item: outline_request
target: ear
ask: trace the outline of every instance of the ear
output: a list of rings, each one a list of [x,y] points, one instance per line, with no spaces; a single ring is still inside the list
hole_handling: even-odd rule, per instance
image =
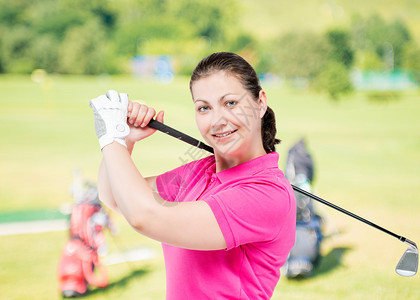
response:
[[[266,94],[264,90],[260,90],[259,95],[258,101],[259,109],[259,118],[262,119],[267,109],[267,98]]]

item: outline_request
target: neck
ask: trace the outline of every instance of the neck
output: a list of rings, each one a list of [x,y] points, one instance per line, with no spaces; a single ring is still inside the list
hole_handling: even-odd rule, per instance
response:
[[[227,154],[215,152],[216,169],[216,173],[236,166],[256,158],[267,154],[264,149],[263,144],[259,145],[255,145],[254,147],[250,147],[244,151],[243,147],[234,152]]]

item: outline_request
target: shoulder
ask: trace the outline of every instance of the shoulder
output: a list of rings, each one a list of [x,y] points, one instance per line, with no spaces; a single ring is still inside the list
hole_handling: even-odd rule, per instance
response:
[[[226,187],[224,195],[228,195],[231,197],[226,197],[225,200],[234,199],[239,202],[242,207],[245,203],[253,211],[259,213],[265,212],[265,214],[272,215],[273,218],[280,218],[286,214],[293,213],[296,205],[296,202],[293,190],[290,184],[285,177],[280,169],[271,168],[273,169],[267,169],[257,173],[252,176],[240,179]]]
[[[210,167],[215,164],[215,160],[214,155],[212,155],[201,159],[188,162],[176,168],[166,172],[163,174],[168,174],[170,173],[179,175],[184,176],[194,175],[198,173],[206,171]]]
[[[214,156],[210,156],[199,160],[193,161],[159,175],[156,178],[156,186],[158,191],[162,198],[168,201],[175,201],[179,197],[180,191],[188,191],[190,186],[198,182],[203,176],[207,169],[212,167],[214,163]]]
[[[228,249],[243,244],[254,242],[268,241],[274,239],[279,233],[284,226],[292,226],[294,221],[295,211],[295,202],[293,193],[288,187],[287,183],[278,178],[271,176],[265,171],[260,174],[255,174],[252,179],[248,178],[229,183],[225,188],[203,200],[210,206],[224,234]]]
[[[211,155],[204,158],[197,160],[193,161],[190,163],[189,164],[193,166],[198,168],[202,168],[207,169],[211,167],[215,164],[215,156],[213,155]]]
[[[182,166],[184,175],[186,177],[190,177],[201,176],[208,170],[215,168],[215,159],[214,155],[212,155],[201,159],[190,162]]]
[[[178,186],[184,186],[190,182],[195,182],[201,178],[205,173],[209,169],[215,164],[215,160],[214,156],[209,156],[204,158],[186,163],[172,170],[166,172],[156,177],[158,182],[163,182],[168,185],[168,181]]]
[[[230,187],[245,186],[253,186],[258,188],[269,189],[273,189],[277,191],[281,191],[284,190],[289,192],[293,191],[289,182],[285,177],[283,172],[277,167],[271,167],[269,168],[261,169],[255,172],[250,173],[244,176],[231,180],[229,184]]]
[[[283,175],[280,170],[280,172],[266,172],[259,174],[254,175],[252,179],[248,178],[237,182],[236,188],[248,190],[250,196],[252,195],[255,197],[264,197],[266,201],[270,201],[278,203],[282,201],[289,203],[294,199],[293,191],[289,182],[285,179]]]
[[[267,170],[245,177],[232,181],[225,182],[222,189],[214,195],[219,197],[220,200],[229,202],[236,201],[242,206],[246,203],[252,207],[260,207],[265,210],[270,210],[274,213],[278,209],[284,213],[289,211],[295,204],[295,200],[293,190],[289,182],[285,178],[281,170]]]

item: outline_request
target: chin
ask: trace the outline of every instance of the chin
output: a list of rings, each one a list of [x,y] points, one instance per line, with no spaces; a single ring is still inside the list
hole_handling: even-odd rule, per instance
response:
[[[246,152],[247,151],[247,147],[241,143],[235,143],[237,144],[229,143],[227,144],[213,143],[212,148],[213,146],[213,148],[217,154],[221,155],[224,157],[235,157],[240,156],[242,152]]]

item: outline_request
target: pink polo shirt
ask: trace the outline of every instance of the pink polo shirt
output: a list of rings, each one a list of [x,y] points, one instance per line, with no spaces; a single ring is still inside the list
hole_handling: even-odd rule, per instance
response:
[[[270,299],[280,276],[280,268],[285,262],[295,240],[296,206],[293,190],[278,166],[278,154],[273,152],[215,174],[215,157],[211,156],[187,164],[158,176],[156,182],[159,193],[165,200],[179,202],[201,200],[207,202],[214,214],[227,244],[227,249],[214,251],[204,251],[190,250],[162,244],[165,258],[167,290],[167,299]]]

